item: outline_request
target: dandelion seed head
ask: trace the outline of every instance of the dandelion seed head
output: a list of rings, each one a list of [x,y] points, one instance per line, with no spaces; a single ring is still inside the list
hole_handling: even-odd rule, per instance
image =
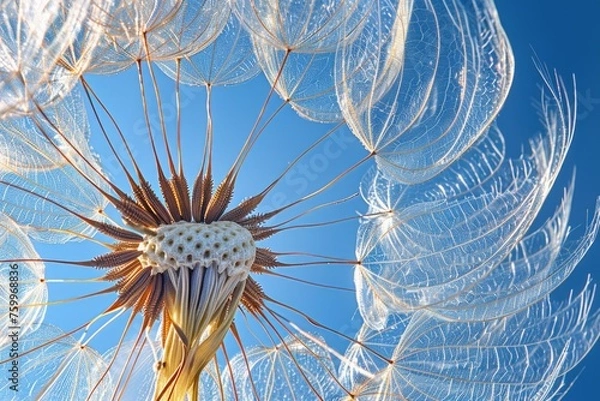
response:
[[[23,392],[35,399],[146,400],[160,401],[341,400],[415,401],[480,399],[529,400],[553,399],[564,392],[565,375],[578,364],[600,338],[600,315],[592,306],[594,290],[590,284],[563,304],[554,303],[549,296],[573,271],[592,244],[600,228],[600,200],[585,230],[568,229],[574,188],[570,183],[553,215],[539,226],[534,223],[561,169],[574,134],[575,110],[569,83],[540,67],[544,89],[540,101],[543,130],[521,157],[510,159],[503,142],[509,131],[495,124],[513,82],[513,53],[492,0],[205,0],[200,2],[177,0],[43,0],[21,0],[0,4],[0,96],[0,275],[20,274],[0,289],[0,306],[5,314],[15,302],[12,288],[19,287],[22,347],[17,358],[5,357],[13,339],[0,339],[0,366],[20,363]],[[56,328],[42,321],[60,305],[82,306],[88,300],[96,312],[67,314],[76,326]],[[245,92],[223,88],[255,78],[262,71],[262,80]],[[295,126],[278,120],[294,112],[305,121]],[[11,399],[10,380],[0,384],[0,399]],[[248,110],[256,112],[249,124],[239,124]],[[110,349],[104,355],[94,350],[100,341]],[[262,106],[254,102],[264,89]],[[57,277],[61,269],[78,271]],[[119,87],[129,77],[134,85]],[[8,318],[0,326],[8,331]]]

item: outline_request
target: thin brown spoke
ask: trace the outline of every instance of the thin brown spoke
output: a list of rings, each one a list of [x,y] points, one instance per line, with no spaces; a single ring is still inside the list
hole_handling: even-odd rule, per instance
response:
[[[44,119],[51,127],[67,144],[85,163],[89,167],[96,173],[96,175],[121,197],[126,196],[124,192],[107,178],[98,168],[98,167],[85,157],[79,148],[73,144],[71,140],[64,135],[64,134],[48,116],[40,106],[36,104],[37,110]],[[90,177],[77,166],[71,158],[66,155],[62,149],[55,143],[37,118],[32,120],[49,144],[56,150],[67,163],[77,171],[79,175],[83,178],[107,198],[111,196],[105,191]]]
[[[39,121],[35,120],[34,121],[46,139],[55,149],[67,163],[77,171],[79,175],[91,185],[121,212],[125,218],[129,218],[132,223],[145,226],[152,226],[156,224],[155,218],[136,203],[124,192],[117,186],[100,172],[72,143],[54,124],[40,108],[39,111],[53,128],[82,159],[97,173],[99,177],[111,187],[118,195],[119,199],[110,194],[98,185],[94,180],[81,170],[54,142],[44,130]]]
[[[155,75],[153,66],[149,57],[146,58],[147,67],[154,92],[156,103],[157,101],[157,108],[160,126],[161,126],[161,132],[170,171],[172,175],[176,175],[176,171],[171,152],[167,135],[167,131],[165,122],[162,102],[162,98],[160,94],[160,90]],[[146,52],[149,56],[149,47],[146,34],[144,34],[143,41]]]
[[[84,329],[84,328],[93,321],[91,320],[70,331],[64,333],[50,340],[39,345],[19,353],[19,358],[31,354],[31,353],[55,343],[80,331]],[[10,362],[15,358],[10,358],[8,359],[0,360],[0,365],[2,365]]]
[[[114,363],[123,344],[126,334],[128,333],[132,323],[135,316],[135,312],[132,312],[124,328],[116,347],[115,352],[108,364],[105,370],[96,384],[90,391],[88,395],[88,400],[97,389],[101,383],[108,375],[110,369]],[[115,387],[115,391],[119,388],[117,387],[119,386]]]
[[[152,210],[157,219],[164,224],[173,220],[151,188],[138,165],[127,141],[117,122],[108,109],[95,93],[89,84],[82,77],[81,80],[93,111],[100,126],[106,141],[111,148],[113,153],[118,161],[120,163],[132,190],[137,200],[148,209]],[[118,155],[110,139],[102,128],[103,125],[96,111],[95,106],[90,97],[90,94],[94,99],[98,103],[108,117],[115,128],[124,146],[138,178],[138,184],[132,177]]]
[[[229,363],[230,359],[228,355],[226,347],[224,343],[224,341],[221,345],[221,349],[223,353],[225,361],[227,361],[226,365],[228,373],[228,375],[231,381],[233,394],[234,396],[235,401],[239,401],[237,388],[235,378],[235,376],[233,372],[231,364]]]
[[[19,305],[23,308],[29,308],[43,306],[48,306],[52,305],[54,306],[62,304],[67,304],[73,302],[91,298],[112,293],[117,289],[114,285],[110,287],[93,293],[86,294],[81,296],[74,297],[45,302],[26,304]]]
[[[267,296],[265,300],[277,305],[294,313],[305,319],[309,323],[314,326],[325,330],[330,332],[346,340],[351,343],[357,344],[363,347],[376,356],[382,360],[388,363],[394,363],[390,359],[386,357],[359,341],[343,333],[333,329],[321,323],[307,314],[303,312],[298,309]],[[272,309],[265,306],[265,309],[269,311],[269,313],[275,314],[284,319],[286,318]]]
[[[317,211],[328,207],[335,206],[342,204],[351,200],[359,196],[357,192],[353,194],[346,197],[329,202],[320,204],[310,208],[286,220],[271,227],[274,228],[278,228],[283,226]]]
[[[133,349],[136,350],[131,352],[126,360],[119,376],[119,382],[115,385],[115,389],[121,388],[120,393],[117,399],[118,400],[122,399],[123,395],[134,372],[135,367],[146,343],[146,338],[138,345],[138,339],[134,344]],[[126,368],[130,362],[133,356],[133,361],[122,386],[120,384]],[[117,392],[113,392],[113,400],[114,398]]]
[[[287,332],[304,346],[305,350],[315,357],[317,361],[326,371],[329,376],[347,395],[351,395],[350,391],[339,381],[334,371],[333,372],[326,366],[321,363],[319,355],[315,354],[297,334],[288,328],[286,324],[281,320],[279,316],[275,314],[270,310],[268,310],[272,316]],[[318,342],[315,341],[318,345],[323,346],[320,341]],[[305,379],[309,385],[310,385],[309,380]],[[296,363],[299,369],[301,367]],[[314,341],[310,336],[309,338]],[[289,356],[292,356],[291,352]],[[293,358],[295,362],[295,358],[291,357]],[[329,352],[329,348],[327,351]],[[287,349],[287,343],[286,346]]]
[[[309,379],[301,366],[293,355],[293,354],[285,340],[271,321],[266,316],[262,310],[258,312],[267,325],[271,327],[272,330],[278,338],[283,347],[285,348],[294,364],[300,373],[302,377],[316,397],[321,401],[325,401],[318,392]],[[281,326],[289,333],[285,325]],[[277,319],[276,319],[280,325],[282,323]]]
[[[8,186],[24,192],[30,195],[51,203],[59,208],[80,219],[84,222],[97,229],[101,232],[115,239],[125,241],[137,241],[142,238],[137,234],[116,226],[113,226],[107,223],[99,222],[84,216],[76,212],[54,200],[48,197],[43,196],[33,191],[13,183],[2,180],[0,180],[0,184]]]
[[[351,288],[336,286],[320,283],[313,281],[305,280],[291,276],[280,273],[270,270],[266,270],[261,273],[263,274],[278,277],[288,280],[308,285],[310,286],[322,288],[342,291],[351,293],[355,293],[355,290]]]
[[[182,176],[184,175],[183,170],[183,157],[182,144],[181,121],[181,92],[180,85],[181,59],[175,60],[176,64],[175,94],[176,110],[176,137],[178,165],[179,175]]]
[[[102,120],[99,115],[97,108],[92,98],[91,89],[82,76],[80,79],[89,104],[92,110],[95,119],[99,127],[105,141],[109,147],[110,151],[121,168],[121,170],[126,176],[126,177],[130,183],[134,181],[122,159],[116,150],[113,143],[110,139],[108,135],[107,131]],[[138,169],[133,158],[130,153],[130,158],[134,163],[134,167]],[[128,145],[126,149],[130,152]],[[114,122],[114,119],[110,116],[112,121]],[[108,111],[105,109],[106,113]]]
[[[278,72],[260,111],[259,112],[254,124],[247,137],[247,138],[229,172],[235,176],[241,167],[252,145],[255,141],[255,133],[271,99],[272,95],[274,94],[276,85],[280,78],[288,58],[291,51],[289,49],[284,56]]]
[[[339,181],[354,170],[358,168],[374,155],[370,154],[365,157],[346,169],[331,180],[330,181],[311,193],[274,210],[251,216],[239,222],[241,225],[251,225],[260,224],[287,210],[313,198],[317,196],[336,184]],[[281,230],[274,228],[275,232],[268,235],[269,236]],[[262,229],[266,231],[266,228]]]
[[[244,345],[235,324],[232,324],[230,328],[231,333],[237,343],[244,361],[245,366],[248,373],[248,378],[251,384],[252,392],[255,397],[257,401],[261,401],[260,400],[254,379],[252,376],[250,367]]]
[[[315,223],[311,223],[301,224],[283,227],[280,227],[302,216],[302,214],[282,223],[269,227],[264,227],[270,229],[277,229],[277,232],[280,232],[288,230],[303,228],[313,228],[320,227],[337,224],[349,221],[357,220],[366,217],[375,217],[384,215],[389,212],[379,212],[363,215],[358,215],[342,218],[321,222]]]

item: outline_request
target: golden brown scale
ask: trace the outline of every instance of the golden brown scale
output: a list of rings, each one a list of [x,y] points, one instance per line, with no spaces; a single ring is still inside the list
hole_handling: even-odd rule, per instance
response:
[[[111,237],[116,240],[126,242],[140,242],[143,238],[138,234],[129,230],[124,229],[107,223],[102,222],[98,222],[88,218],[82,217],[82,219],[100,232],[106,235]]]
[[[161,345],[164,347],[165,342],[172,325],[172,320],[166,308],[163,308],[163,316],[161,328]]]
[[[237,223],[247,228],[250,227],[258,227],[266,221],[271,218],[275,216],[279,211],[276,211],[268,213],[258,213],[250,216],[240,221]]]
[[[229,204],[233,195],[234,181],[227,176],[218,187],[208,203],[206,211],[204,216],[204,220],[206,223],[210,223],[219,219]]]
[[[182,221],[181,215],[180,215],[175,193],[168,180],[164,175],[161,169],[159,169],[159,175],[158,179],[160,188],[168,210],[171,216],[173,216],[174,221]]]
[[[129,181],[132,189],[133,197],[138,205],[148,211],[153,210],[149,202],[146,198],[144,191],[142,188],[142,186],[133,181]],[[155,218],[158,217],[156,213],[153,213]]]
[[[270,268],[277,267],[285,265],[277,260],[275,253],[266,248],[256,247],[256,253],[253,268],[254,272],[254,265],[265,268]]]
[[[193,201],[191,207],[192,215],[193,219],[197,222],[201,222],[203,218],[203,210],[205,187],[204,183],[206,182],[202,174],[199,174],[194,183],[192,191],[192,197]]]
[[[141,265],[137,259],[130,262],[113,268],[109,271],[103,276],[103,280],[108,281],[116,281],[121,280],[131,274],[135,272],[141,268]]]
[[[152,287],[149,289],[150,295],[147,301],[144,305],[144,318],[142,327],[150,327],[158,318],[162,312],[164,304],[165,280],[162,275],[154,275],[152,282]]]
[[[146,272],[143,272],[139,274],[132,274],[117,283],[118,293],[119,294],[117,299],[106,311],[110,311],[116,310],[122,307],[129,308],[133,308],[134,312],[138,312],[142,309],[143,305],[138,306],[138,303],[143,300],[144,296],[148,289],[151,280],[150,271]]]
[[[147,181],[148,180],[143,179],[140,183],[140,194],[136,196],[136,199],[139,195],[141,201],[142,200],[148,205],[148,209],[153,211],[153,212],[162,224],[168,224],[173,222],[173,218],[158,197]]]
[[[112,267],[116,267],[130,262],[136,260],[143,252],[136,250],[128,249],[126,250],[114,251],[109,253],[97,256],[93,260],[93,264],[97,267],[103,268]]]
[[[203,186],[204,188],[202,192],[201,216],[199,220],[195,220],[199,222],[204,222],[204,216],[208,207],[208,205],[213,195],[214,182],[211,171],[210,164],[205,177],[203,180]]]
[[[259,283],[255,281],[251,276],[246,279],[246,285],[240,302],[248,311],[254,315],[261,311],[264,305],[264,292],[262,288]]]
[[[255,196],[248,198],[244,200],[236,207],[225,213],[221,218],[221,220],[233,221],[234,222],[239,223],[257,207],[264,198],[264,194],[260,194]]]
[[[187,221],[191,221],[191,211],[189,195],[189,188],[186,179],[184,175],[175,175],[170,181],[171,186],[173,191],[176,195],[176,198],[180,214],[183,220]]]
[[[145,308],[152,293],[153,284],[154,284],[151,278],[149,285],[146,286],[139,297],[136,298],[132,297],[127,301],[134,303],[133,310],[137,313],[143,312]],[[141,327],[145,329],[151,327],[152,322],[149,324],[143,324]],[[143,320],[146,322],[146,319]]]
[[[278,229],[270,227],[257,227],[249,228],[245,226],[244,227],[248,229],[252,235],[252,236],[255,241],[260,241],[266,239],[280,231],[280,229]]]
[[[158,226],[159,221],[154,216],[132,200],[125,198],[118,200],[115,198],[111,202],[120,213],[122,217],[132,225],[141,227],[154,228]]]
[[[126,276],[117,282],[117,287],[119,290],[119,298],[133,298],[131,292],[137,291],[136,288],[142,284],[145,286],[153,279],[150,269],[142,269],[140,264],[140,269],[136,269]]]
[[[140,241],[121,241],[110,245],[110,247],[113,251],[132,250],[137,250],[139,245]]]

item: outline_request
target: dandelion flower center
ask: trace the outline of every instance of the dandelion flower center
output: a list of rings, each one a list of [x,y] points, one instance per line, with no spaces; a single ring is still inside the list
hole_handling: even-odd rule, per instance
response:
[[[255,259],[256,249],[251,233],[240,225],[229,221],[216,221],[209,224],[181,221],[171,224],[159,226],[154,233],[146,234],[137,249],[142,252],[138,259],[144,269],[151,269],[151,275],[164,277],[168,290],[165,297],[165,316],[168,323],[164,328],[164,342],[165,350],[162,362],[159,367],[157,398],[168,388],[173,377],[180,376],[172,390],[179,400],[198,379],[198,375],[214,356],[230,326],[245,289],[246,281]],[[188,364],[187,370],[180,368]]]
[[[155,233],[146,234],[137,249],[143,253],[138,258],[143,267],[151,267],[153,275],[162,273],[170,269],[177,270],[183,267],[193,269],[201,266],[206,267],[214,266],[218,274],[225,274],[229,277],[235,277],[240,281],[245,280],[249,273],[255,258],[256,248],[251,234],[248,230],[233,222],[227,221],[217,221],[210,224],[186,222],[182,221],[173,224],[160,226]]]

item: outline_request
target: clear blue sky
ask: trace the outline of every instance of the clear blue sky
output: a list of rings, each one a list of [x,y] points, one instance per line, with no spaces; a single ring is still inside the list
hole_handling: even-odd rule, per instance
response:
[[[540,81],[532,60],[533,52],[550,68],[556,68],[566,81],[573,72],[577,78],[579,108],[577,133],[563,172],[544,209],[546,215],[555,208],[573,168],[577,165],[577,179],[572,221],[575,236],[582,231],[587,211],[593,208],[596,196],[600,195],[600,182],[597,174],[600,170],[600,87],[600,30],[594,27],[600,14],[600,1],[574,1],[571,6],[560,0],[528,0],[523,2],[501,1],[498,5],[500,15],[513,47],[517,64],[515,81],[506,106],[500,114],[499,125],[506,137],[509,147],[517,150],[541,129],[532,103],[539,95],[537,87]],[[240,178],[239,197],[254,194],[288,162],[295,149],[310,143],[326,130],[325,126],[300,120],[287,110],[272,126],[262,145],[260,143]],[[217,136],[215,152],[218,156],[215,173],[218,178],[224,173],[248,128],[269,88],[260,77],[253,82],[239,87],[215,90],[215,127]],[[345,305],[334,313],[322,306],[328,303],[319,297],[321,290],[302,287],[303,292],[290,291],[287,286],[265,284],[274,297],[282,297],[301,304],[306,309],[333,327],[351,334],[347,322],[354,311],[354,301],[351,295],[332,293],[329,301]],[[315,247],[315,231],[303,230],[292,237],[294,242],[274,240],[271,245],[276,250],[304,250],[349,258],[353,257],[355,222],[327,231],[321,231]],[[134,72],[130,71],[107,86],[109,80],[99,81],[96,87],[103,99],[110,99],[110,105],[125,130],[134,133],[141,128],[142,115],[131,107],[129,93],[136,99],[137,84]],[[357,160],[365,152],[355,143],[345,142],[345,135],[334,146],[344,147],[344,154],[334,151],[321,171],[315,172],[322,177],[312,180],[313,171],[306,174],[298,173],[296,181],[284,185],[279,192],[283,198],[291,199],[303,190],[302,176],[310,185],[334,175],[353,158]],[[577,371],[581,375],[566,400],[584,400],[596,395],[600,376],[600,347],[596,347]],[[600,242],[592,249],[567,283],[556,293],[557,297],[567,297],[569,288],[580,289],[589,273],[600,283]],[[184,132],[201,137],[204,129],[203,104],[204,95],[186,91],[184,97],[190,101],[185,107]],[[318,270],[318,278],[344,286],[352,286],[352,273],[346,266]],[[200,148],[189,136],[186,145],[186,164],[191,175],[197,165],[192,161],[199,158]],[[355,191],[360,175],[354,175],[336,193],[340,198]],[[339,211],[339,216],[351,216],[356,210],[364,211],[364,207],[356,201]],[[50,308],[51,319],[58,318],[64,308]],[[139,144],[137,157],[143,159],[147,149]],[[110,341],[97,346],[105,348],[115,343],[115,337],[106,336]],[[320,214],[315,220],[328,218],[329,214]],[[88,313],[83,303],[78,306],[80,311]],[[268,199],[274,206],[281,198]],[[313,278],[316,271],[308,269],[308,275]],[[165,92],[166,99],[172,99],[172,94]],[[107,172],[117,172],[107,165]],[[96,149],[103,154],[99,144]],[[152,171],[150,163],[146,171]]]
[[[565,79],[574,73],[577,81],[578,105],[578,117],[576,134],[562,173],[547,203],[546,211],[551,211],[561,195],[561,187],[566,185],[574,166],[577,172],[575,196],[571,220],[575,235],[583,229],[587,211],[593,208],[595,199],[600,193],[600,57],[600,30],[596,27],[600,16],[600,2],[593,0],[578,0],[570,2],[555,0],[528,0],[524,1],[498,1],[497,6],[503,23],[513,47],[517,64],[515,80],[505,108],[501,113],[499,123],[510,145],[516,145],[538,130],[537,118],[531,107],[531,100],[537,97],[536,86],[539,82],[531,58],[533,52],[550,68],[555,68]],[[574,386],[565,399],[572,401],[598,399],[598,385],[600,378],[600,348],[598,345],[570,377],[580,374]],[[572,276],[555,294],[558,298],[568,296],[569,288],[580,289],[589,273],[596,283],[600,283],[600,244],[598,240]],[[596,301],[594,306],[599,307],[600,302]]]

